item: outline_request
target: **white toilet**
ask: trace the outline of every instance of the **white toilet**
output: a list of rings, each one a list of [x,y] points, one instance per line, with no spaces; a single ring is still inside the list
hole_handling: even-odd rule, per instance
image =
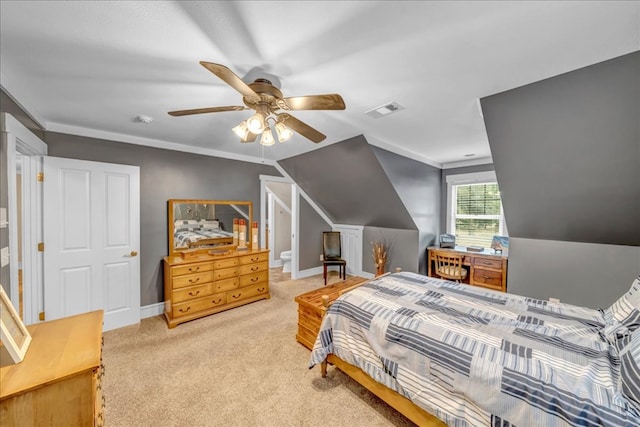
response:
[[[281,260],[283,264],[283,268],[282,273],[287,273],[291,272],[291,261],[292,255],[290,250],[288,251],[284,251],[280,253],[280,260]]]

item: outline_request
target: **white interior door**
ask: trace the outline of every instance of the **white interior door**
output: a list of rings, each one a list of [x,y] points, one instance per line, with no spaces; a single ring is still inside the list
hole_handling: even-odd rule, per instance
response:
[[[44,221],[44,305],[46,321],[99,309],[104,309],[104,331],[140,322],[140,258],[137,253],[139,249],[139,167],[52,157],[44,157],[43,165],[44,173],[43,201]]]

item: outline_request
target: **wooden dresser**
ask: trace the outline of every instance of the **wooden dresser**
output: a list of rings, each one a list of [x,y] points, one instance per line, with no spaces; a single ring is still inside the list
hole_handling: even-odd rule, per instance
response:
[[[507,286],[507,271],[508,257],[506,253],[494,253],[493,250],[485,250],[482,252],[477,252],[467,251],[465,247],[457,247],[453,249],[443,249],[436,247],[429,247],[427,251],[427,270],[428,276],[435,277],[439,277],[435,272],[435,258],[433,255],[433,250],[439,250],[448,251],[464,255],[463,261],[463,265],[467,267],[470,272],[464,282],[473,285],[506,292]]]
[[[260,300],[270,298],[269,290],[268,249],[257,250],[231,251],[227,254],[212,256],[205,253],[186,259],[178,255],[164,257],[164,273],[165,317],[170,328],[184,322]]]
[[[357,276],[353,276],[344,281],[313,290],[296,297],[294,301],[298,303],[298,329],[296,337],[297,341],[309,349],[312,350],[314,344],[321,325],[322,319],[327,308],[327,305],[334,301],[342,294],[366,282],[367,279]]]
[[[102,355],[102,342],[103,310],[92,312],[32,325],[28,327],[32,340],[23,361],[17,364],[0,367],[0,426],[101,426],[104,422],[103,414],[104,400],[101,391],[101,384],[103,369],[101,361]]]

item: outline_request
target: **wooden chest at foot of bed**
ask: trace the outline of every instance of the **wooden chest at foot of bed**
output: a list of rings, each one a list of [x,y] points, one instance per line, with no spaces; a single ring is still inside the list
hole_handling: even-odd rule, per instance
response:
[[[330,285],[299,295],[294,299],[298,304],[298,331],[296,336],[296,340],[307,348],[311,350],[316,339],[324,313],[326,310],[323,300],[323,296],[327,296],[327,302],[331,303],[341,295],[367,281],[367,279],[357,276],[353,276],[344,281]]]

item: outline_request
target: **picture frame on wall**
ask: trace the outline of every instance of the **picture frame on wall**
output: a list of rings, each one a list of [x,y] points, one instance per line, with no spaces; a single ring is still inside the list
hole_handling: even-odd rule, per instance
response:
[[[28,331],[1,285],[0,286],[0,366],[2,366],[19,363],[24,359],[32,338]]]

